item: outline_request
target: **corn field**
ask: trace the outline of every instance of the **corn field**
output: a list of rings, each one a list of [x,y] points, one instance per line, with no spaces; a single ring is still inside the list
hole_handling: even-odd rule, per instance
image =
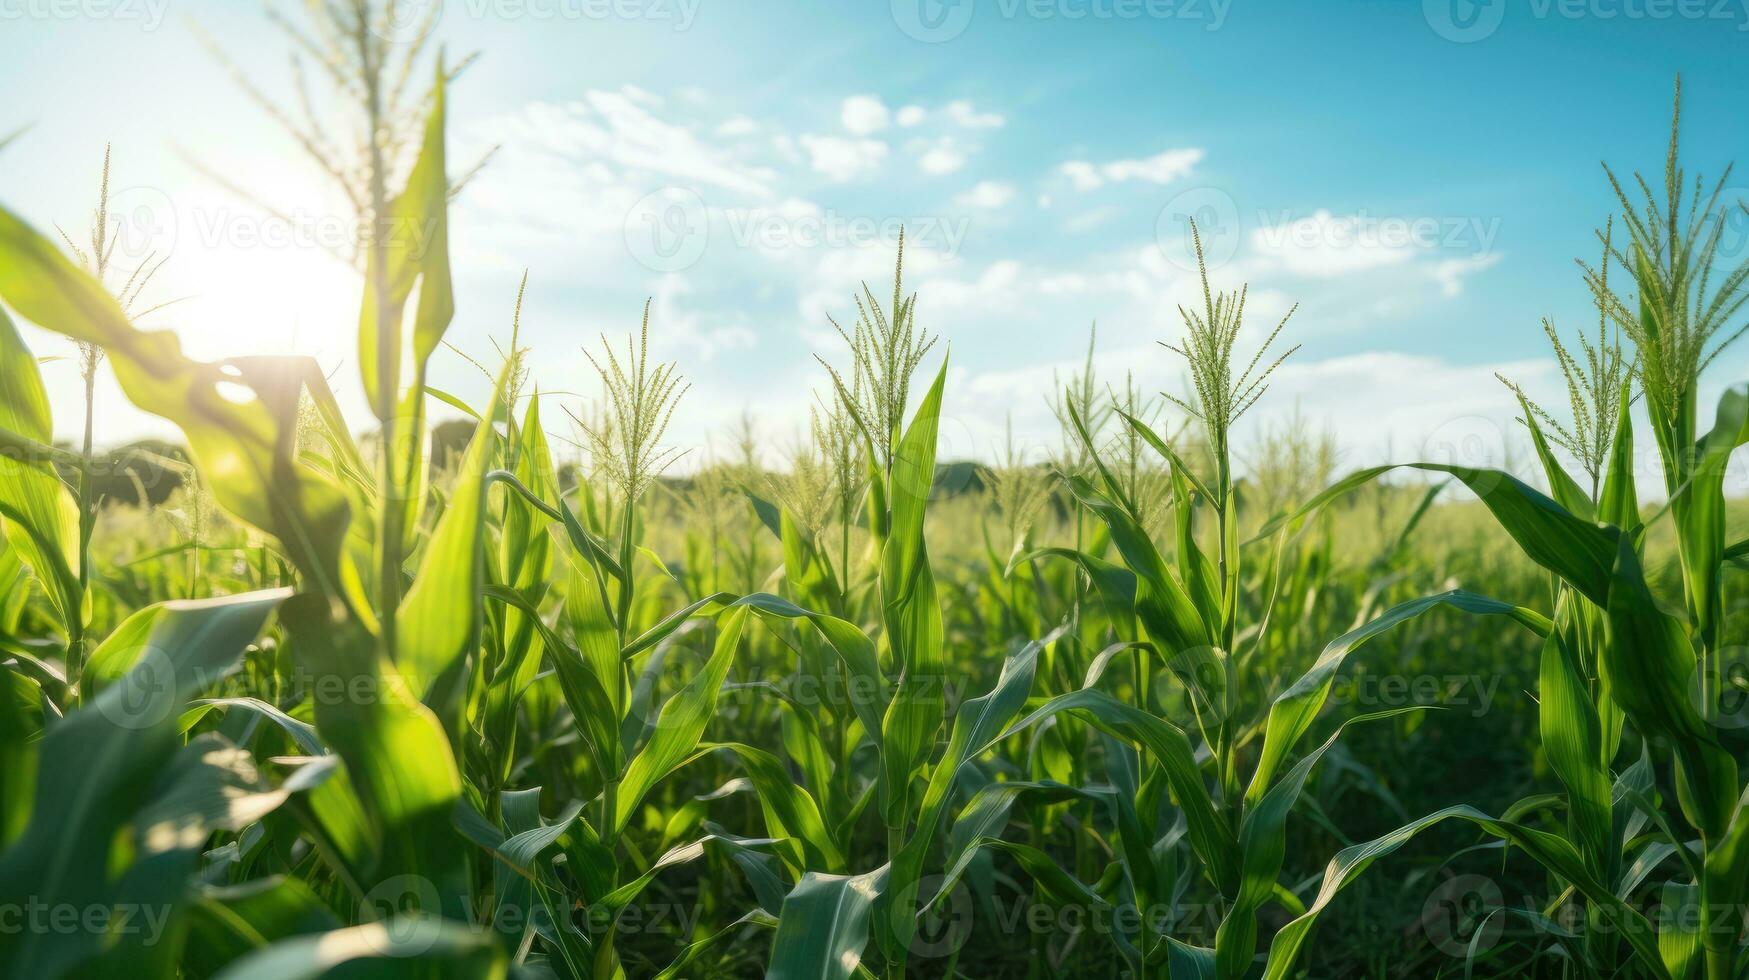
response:
[[[783,466],[682,455],[669,423],[689,411],[685,367],[650,354],[659,317],[588,347],[593,398],[563,396],[513,330],[476,405],[426,383],[456,311],[447,216],[468,164],[446,156],[446,96],[458,67],[438,61],[408,131],[378,125],[353,184],[376,233],[360,253],[356,371],[332,378],[303,356],[192,360],[172,332],[139,324],[143,270],[107,269],[102,216],[88,245],[0,212],[0,967],[4,977],[264,978],[973,977],[1280,978],[1354,976],[1726,979],[1749,976],[1749,700],[1743,512],[1727,495],[1727,460],[1749,437],[1749,386],[1701,404],[1701,372],[1748,325],[1749,267],[1718,261],[1724,204],[1681,166],[1675,122],[1663,174],[1609,176],[1621,205],[1579,273],[1596,299],[1596,329],[1550,337],[1572,404],[1540,406],[1506,382],[1536,455],[1519,474],[1435,460],[1338,472],[1327,438],[1290,424],[1257,447],[1235,444],[1241,416],[1284,413],[1266,394],[1272,370],[1295,352],[1295,321],[1247,322],[1246,287],[1205,269],[1180,335],[1158,350],[1188,381],[1158,396],[1086,368],[1044,392],[1062,427],[1048,462],[1013,451],[990,466],[937,458],[952,329],[905,287],[902,244],[891,277],[844,298],[807,442]],[[133,457],[95,451],[91,404],[51,404],[22,321],[68,339],[88,372],[106,361],[131,403],[178,426],[182,443]],[[369,113],[387,66],[358,20],[355,72]],[[361,386],[375,420],[361,431],[341,411],[335,385]],[[465,438],[440,454],[432,413],[463,415]],[[1662,487],[1636,485],[1636,447],[1655,446]],[[82,447],[55,444],[56,419],[86,430]]]

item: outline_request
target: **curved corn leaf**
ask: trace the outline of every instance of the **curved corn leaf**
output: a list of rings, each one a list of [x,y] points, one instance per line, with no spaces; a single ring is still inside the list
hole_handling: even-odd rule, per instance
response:
[[[1561,577],[1600,607],[1607,602],[1618,531],[1611,527],[1594,524],[1571,513],[1555,501],[1506,472],[1432,463],[1412,463],[1379,466],[1360,470],[1332,484],[1294,512],[1269,521],[1250,541],[1264,540],[1284,527],[1299,527],[1304,520],[1340,496],[1395,469],[1407,468],[1450,474],[1472,490],[1530,559]]]
[[[1694,694],[1698,661],[1682,624],[1658,607],[1646,582],[1630,539],[1621,538],[1607,605],[1608,641],[1602,645],[1601,669],[1607,676],[1611,695],[1642,732],[1670,737],[1679,759],[1678,799],[1690,823],[1714,840],[1725,831],[1738,795],[1737,766],[1730,753],[1721,747],[1710,725],[1696,709]]]
[[[287,602],[280,616],[290,632],[294,655],[311,675],[355,696],[316,699],[316,728],[324,744],[343,761],[377,857],[364,889],[407,876],[429,880],[451,918],[466,917],[467,873],[465,849],[459,847],[450,819],[461,790],[461,775],[442,724],[383,653],[379,642],[353,620],[334,621],[327,605],[308,595]]]
[[[1262,752],[1245,796],[1247,805],[1255,805],[1270,788],[1277,768],[1308,729],[1327,700],[1336,675],[1348,655],[1367,641],[1430,610],[1444,605],[1477,615],[1504,615],[1543,635],[1551,629],[1549,621],[1532,610],[1460,590],[1454,590],[1401,603],[1378,617],[1328,643],[1315,664],[1271,703]]]
[[[810,872],[786,896],[772,944],[772,956],[766,972],[767,980],[847,980],[857,969],[868,938],[868,930],[876,899],[887,886],[888,867],[884,865],[873,871],[857,876],[828,875]]]
[[[340,928],[343,924],[302,879],[284,875],[273,875],[230,886],[199,888],[186,912],[188,934],[183,954],[185,965],[193,976],[210,976],[231,962],[282,939],[328,932]]]
[[[0,527],[17,555],[40,579],[64,625],[82,614],[79,560],[80,522],[78,506],[46,455],[15,451],[9,446],[0,452]],[[46,445],[54,441],[51,410],[36,362],[9,316],[0,308],[0,430],[20,438],[25,444]]]
[[[1008,728],[999,738],[1004,738],[1063,712],[1071,712],[1105,733],[1138,743],[1149,750],[1162,767],[1176,800],[1188,820],[1190,844],[1223,894],[1233,895],[1239,881],[1239,858],[1237,841],[1228,823],[1218,816],[1187,736],[1175,725],[1097,690],[1084,689],[1055,697]]]
[[[1224,980],[1239,980],[1251,967],[1256,951],[1258,928],[1256,913],[1275,895],[1286,851],[1286,821],[1314,767],[1350,725],[1387,718],[1422,709],[1415,706],[1366,714],[1344,721],[1319,747],[1308,753],[1245,814],[1237,843],[1241,852],[1241,880],[1237,895],[1218,928],[1215,948],[1217,972]]]
[[[925,510],[933,488],[938,423],[947,365],[946,360],[895,450],[888,487],[892,521],[881,554],[881,590],[886,637],[898,672],[895,694],[878,729],[885,772],[884,819],[889,827],[902,827],[909,817],[909,787],[912,774],[931,754],[946,711],[947,663],[944,650],[942,617],[923,534]]]
[[[1267,980],[1281,980],[1288,976],[1316,921],[1335,896],[1375,861],[1394,852],[1422,830],[1450,819],[1464,820],[1524,851],[1549,871],[1568,881],[1605,916],[1631,945],[1645,974],[1664,980],[1672,980],[1662,961],[1653,927],[1640,912],[1616,898],[1609,888],[1591,876],[1581,856],[1565,838],[1486,815],[1472,807],[1459,805],[1431,813],[1374,840],[1344,848],[1328,863],[1318,895],[1305,913],[1281,928],[1272,942],[1264,975]]]
[[[391,980],[434,978],[441,980],[500,980],[507,976],[507,958],[487,933],[457,922],[425,917],[403,916],[388,920],[282,940],[230,964],[214,980],[314,980],[344,966],[369,962],[369,977]]]
[[[714,714],[717,700],[733,660],[748,613],[746,606],[729,611],[721,620],[713,652],[704,667],[679,691],[664,704],[656,720],[654,734],[639,753],[630,761],[620,785],[613,827],[616,834],[624,828],[650,788],[682,764],[695,750],[708,723]]]
[[[37,901],[83,909],[107,907],[114,898],[115,870],[112,865],[121,828],[137,821],[137,812],[151,798],[155,777],[177,750],[176,714],[189,695],[226,673],[287,595],[283,590],[214,600],[166,603],[150,634],[148,653],[119,681],[53,726],[43,738],[31,820],[23,835],[0,858],[0,902]],[[69,932],[27,930],[0,935],[0,963],[9,976],[55,976],[97,953],[104,936],[87,930]],[[79,779],[65,779],[65,767],[77,766]]]

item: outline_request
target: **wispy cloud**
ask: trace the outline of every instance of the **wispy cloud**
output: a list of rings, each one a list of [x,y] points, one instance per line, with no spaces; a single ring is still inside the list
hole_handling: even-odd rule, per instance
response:
[[[1189,176],[1206,155],[1203,148],[1168,149],[1151,157],[1136,159],[1121,159],[1098,164],[1083,160],[1072,160],[1062,164],[1058,170],[1079,190],[1094,190],[1108,183],[1136,180],[1157,184],[1164,184]]]

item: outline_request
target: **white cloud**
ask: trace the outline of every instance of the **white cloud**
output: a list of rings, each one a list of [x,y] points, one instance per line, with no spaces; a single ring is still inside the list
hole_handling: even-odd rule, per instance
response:
[[[944,140],[932,145],[920,155],[918,162],[920,167],[925,173],[938,176],[952,173],[961,169],[966,163],[966,154],[950,141]]]
[[[1065,231],[1075,234],[1084,234],[1094,231],[1124,214],[1124,210],[1114,205],[1107,205],[1076,214],[1065,219],[1062,225]]]
[[[1439,262],[1432,269],[1434,277],[1441,287],[1442,293],[1449,298],[1461,294],[1467,277],[1496,265],[1504,257],[1498,253],[1484,253],[1461,259],[1450,259]]]
[[[1327,279],[1392,270],[1402,287],[1410,288],[1431,278],[1446,298],[1460,295],[1468,278],[1496,265],[1503,256],[1484,245],[1475,254],[1456,256],[1440,249],[1442,221],[1423,217],[1378,217],[1362,214],[1337,216],[1322,208],[1306,218],[1268,222],[1251,232],[1251,252],[1263,264],[1309,278]],[[1400,289],[1376,298],[1375,306],[1402,297]],[[1402,281],[1402,269],[1421,273]],[[1390,312],[1385,306],[1378,306],[1379,312]]]
[[[1079,190],[1092,190],[1110,182],[1121,182],[1135,180],[1158,184],[1164,184],[1189,176],[1206,155],[1202,148],[1168,149],[1149,158],[1113,160],[1102,165],[1080,160],[1068,161],[1060,166],[1059,170]]]
[[[1413,241],[1382,233],[1376,226],[1359,216],[1335,216],[1327,210],[1320,210],[1308,217],[1261,227],[1253,231],[1250,244],[1259,254],[1278,260],[1289,272],[1315,277],[1329,277],[1410,262],[1419,250]]]
[[[899,110],[896,116],[897,125],[906,128],[915,127],[923,122],[926,117],[926,110],[916,105],[907,105]]]
[[[745,166],[723,150],[706,142],[687,126],[671,122],[652,111],[662,105],[661,99],[629,85],[616,90],[590,90],[581,100],[562,104],[536,102],[510,118],[494,124],[499,142],[517,151],[591,161],[613,169],[623,178],[634,179],[641,175],[653,175],[668,181],[714,186],[759,197],[770,196],[771,174]]]
[[[756,131],[757,125],[750,117],[743,115],[735,115],[719,124],[714,131],[716,136],[732,138],[750,135]]]
[[[689,360],[709,361],[725,350],[751,348],[757,345],[758,337],[755,331],[741,324],[706,326],[700,313],[682,307],[682,300],[695,290],[685,275],[669,273],[657,280],[652,293],[651,319],[660,326],[657,336],[664,349],[684,354]]]
[[[841,108],[840,117],[843,127],[853,135],[864,136],[884,130],[889,123],[890,113],[887,107],[878,97],[871,95],[856,95],[845,99]]]
[[[977,111],[968,100],[956,100],[947,104],[942,110],[955,125],[970,129],[982,129],[999,128],[1005,125],[1007,119],[999,113]]]
[[[853,139],[834,136],[802,135],[799,141],[809,154],[811,167],[816,171],[837,182],[846,182],[876,170],[888,152],[888,145],[878,140],[866,139]]]
[[[1011,184],[996,181],[986,180],[978,183],[968,191],[955,198],[956,204],[965,207],[993,209],[1002,207],[1011,201],[1015,194],[1015,187]]]
[[[1085,161],[1070,161],[1061,165],[1060,172],[1071,180],[1077,190],[1089,190],[1099,187],[1103,182],[1097,168],[1092,164]]]

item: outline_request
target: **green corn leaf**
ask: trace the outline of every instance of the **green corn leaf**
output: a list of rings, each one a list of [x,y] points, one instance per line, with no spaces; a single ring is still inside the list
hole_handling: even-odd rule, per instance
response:
[[[1184,587],[1170,571],[1146,532],[1131,515],[1131,511],[1096,491],[1080,477],[1071,477],[1069,486],[1076,499],[1095,513],[1110,530],[1112,541],[1122,556],[1125,564],[1136,576],[1136,613],[1151,638],[1166,651],[1172,653],[1189,648],[1214,646],[1217,623],[1205,623]]]
[[[183,954],[185,965],[193,976],[210,976],[231,962],[280,940],[298,936],[319,934],[338,929],[343,925],[302,879],[284,875],[273,875],[234,885],[198,888],[187,910],[188,935]]]
[[[1738,795],[1737,767],[1695,705],[1699,695],[1696,654],[1681,623],[1657,607],[1630,541],[1624,537],[1620,542],[1608,604],[1608,642],[1603,645],[1600,668],[1607,676],[1611,695],[1642,732],[1670,737],[1679,759],[1678,799],[1689,822],[1711,839],[1725,831]]]
[[[1296,527],[1335,499],[1397,468],[1410,468],[1450,474],[1470,488],[1531,560],[1560,576],[1599,606],[1606,605],[1618,533],[1612,528],[1596,525],[1572,514],[1555,501],[1506,472],[1430,463],[1384,465],[1360,470],[1332,484],[1294,512],[1268,522],[1250,541],[1264,540],[1284,527]]]
[[[150,638],[160,619],[165,615],[167,607],[162,604],[155,604],[138,609],[114,629],[90,654],[82,679],[82,685],[87,696],[95,695],[127,674],[149,650]]]
[[[1550,485],[1553,498],[1563,507],[1576,516],[1586,520],[1595,519],[1595,507],[1589,496],[1559,463],[1537,420],[1537,416],[1522,393],[1517,393],[1521,409],[1521,420],[1531,435],[1533,447]]]
[[[882,550],[881,581],[883,616],[897,671],[896,691],[880,727],[887,791],[884,817],[888,826],[902,827],[908,818],[908,792],[911,775],[932,751],[944,716],[947,667],[944,651],[942,618],[923,535],[923,522],[934,479],[937,433],[946,369],[945,362],[895,450],[889,487],[892,522]]]
[[[728,612],[719,622],[717,638],[710,658],[701,670],[663,706],[656,720],[654,734],[629,764],[621,782],[616,811],[613,816],[615,834],[623,829],[650,789],[692,755],[712,716],[725,678],[732,664],[749,611],[743,607]]]
[[[25,832],[0,858],[0,901],[23,904],[27,899],[78,908],[106,907],[115,896],[112,860],[120,831],[150,799],[155,776],[177,750],[176,714],[188,696],[226,673],[287,594],[276,591],[208,601],[167,603],[149,638],[147,648],[124,678],[55,725],[44,737],[32,816]],[[102,936],[83,929],[69,933],[29,930],[0,936],[0,962],[9,976],[56,976],[97,953]],[[75,766],[81,778],[67,780],[64,773]]]
[[[1006,575],[1020,564],[1037,562],[1047,558],[1064,559],[1077,565],[1085,571],[1105,605],[1108,614],[1121,637],[1131,638],[1135,636],[1135,610],[1137,587],[1135,573],[1120,565],[1105,561],[1083,551],[1059,547],[1048,547],[1017,554],[1009,561]]]
[[[381,650],[381,645],[353,620],[334,621],[326,605],[304,595],[285,604],[281,617],[289,629],[295,658],[310,675],[347,693],[344,697],[316,699],[316,728],[324,744],[342,759],[379,856],[372,873],[361,885],[366,889],[412,879],[428,880],[444,908],[421,911],[464,918],[467,872],[464,850],[458,846],[450,818],[461,790],[461,776],[443,725]]]
[[[1718,403],[1714,428],[1695,444],[1685,481],[1671,495],[1670,503],[1690,613],[1704,648],[1713,649],[1715,632],[1722,615],[1719,566],[1722,562],[1726,528],[1724,489],[1725,469],[1734,450],[1749,439],[1749,388],[1741,386],[1727,390]]]
[[[422,697],[430,698],[433,685],[456,665],[457,660],[478,646],[479,595],[484,579],[483,565],[486,540],[486,474],[496,461],[499,440],[492,424],[477,425],[446,503],[421,560],[419,570],[396,615],[396,667]],[[494,390],[493,404],[501,399],[506,379],[501,375]]]
[[[507,975],[507,959],[488,933],[462,923],[427,917],[404,916],[314,935],[296,936],[275,943],[230,964],[213,980],[315,980],[343,967],[366,967],[368,976],[388,980],[503,980]]]
[[[1585,673],[1560,630],[1552,630],[1545,639],[1541,654],[1539,678],[1539,719],[1543,746],[1550,764],[1567,789],[1569,809],[1578,840],[1589,867],[1601,878],[1606,876],[1612,844],[1612,781],[1604,763],[1602,724],[1587,684]]]
[[[1634,449],[1632,421],[1630,412],[1633,400],[1631,396],[1631,381],[1624,381],[1619,401],[1619,413],[1615,423],[1614,437],[1600,494],[1597,517],[1603,522],[1630,531],[1638,531],[1640,519],[1634,471]]]
[[[806,870],[840,872],[846,859],[828,832],[814,798],[792,778],[780,759],[769,752],[739,743],[717,743],[700,747],[725,751],[737,757],[752,783],[764,814],[769,834],[775,837],[792,837],[801,841],[806,857]]]
[[[713,949],[724,945],[752,928],[775,929],[780,921],[764,909],[753,909],[729,925],[709,936],[689,944],[676,959],[655,976],[654,980],[676,980],[701,957]]]
[[[82,614],[79,557],[80,524],[78,507],[47,456],[7,449],[0,452],[0,526],[19,559],[38,575],[64,625]],[[54,440],[51,411],[36,362],[4,309],[0,309],[0,429],[28,444],[46,445]]]
[[[1387,718],[1422,709],[1417,706],[1366,714],[1343,722],[1319,747],[1308,753],[1246,813],[1240,831],[1241,881],[1237,897],[1219,925],[1215,947],[1217,971],[1222,980],[1238,980],[1250,970],[1255,955],[1258,930],[1256,914],[1274,895],[1286,853],[1286,820],[1299,798],[1312,771],[1349,725]]]
[[[1318,894],[1305,913],[1278,930],[1271,946],[1264,975],[1267,980],[1283,980],[1290,972],[1319,916],[1339,892],[1375,862],[1395,851],[1424,829],[1454,818],[1472,823],[1491,836],[1505,840],[1572,885],[1610,920],[1618,933],[1630,943],[1644,974],[1664,980],[1674,980],[1664,966],[1652,924],[1638,911],[1615,897],[1608,887],[1591,876],[1577,850],[1562,837],[1489,816],[1469,806],[1455,806],[1426,815],[1376,839],[1343,849],[1328,862]]]
[[[390,203],[388,215],[367,253],[365,300],[361,308],[358,335],[360,371],[368,400],[378,419],[421,437],[396,439],[400,457],[388,469],[392,485],[383,489],[405,502],[405,526],[383,530],[410,540],[424,493],[424,383],[427,362],[440,343],[455,312],[449,264],[447,210],[449,191],[445,147],[446,104],[445,71],[440,58],[420,150],[404,190]],[[405,350],[405,307],[417,286],[418,302],[411,330],[411,358]],[[402,393],[402,379],[410,367],[411,383]]]
[[[1188,834],[1192,847],[1223,894],[1232,895],[1239,882],[1239,857],[1237,841],[1228,824],[1217,813],[1187,736],[1175,725],[1097,690],[1084,689],[1055,697],[1011,726],[1000,738],[1004,738],[1056,715],[1069,711],[1104,732],[1137,743],[1148,749],[1160,765],[1189,824]]]
[[[1504,615],[1545,636],[1552,629],[1548,620],[1531,610],[1460,590],[1455,590],[1401,603],[1376,618],[1327,644],[1314,666],[1278,696],[1271,705],[1260,758],[1245,795],[1247,806],[1255,805],[1269,789],[1279,766],[1307,731],[1326,702],[1336,676],[1347,656],[1369,640],[1436,607],[1447,606],[1476,615]]]
[[[179,733],[185,734],[212,711],[235,709],[256,715],[280,727],[307,756],[322,756],[328,753],[314,727],[290,716],[280,709],[257,698],[235,697],[196,700],[178,719]]]
[[[1026,644],[1005,658],[999,677],[989,693],[967,701],[955,716],[946,752],[932,770],[919,807],[914,831],[891,863],[890,890],[878,903],[881,909],[881,947],[893,955],[906,948],[914,922],[916,892],[926,860],[962,769],[1003,737],[1005,727],[1024,706],[1032,688],[1040,652],[1066,632],[1064,627],[1040,640]]]
[[[104,287],[61,255],[54,245],[7,210],[0,209],[0,298],[24,318],[62,334],[104,348],[122,389],[137,407],[175,422],[186,436],[190,453],[218,503],[239,519],[276,537],[284,552],[317,589],[338,601],[343,592],[344,539],[350,514],[345,494],[326,473],[297,463],[296,399],[284,399],[282,381],[264,382],[263,372],[248,364],[229,366],[186,359],[173,331],[136,331]],[[237,401],[224,391],[239,384],[262,384],[255,400]]]
[[[846,980],[857,970],[867,939],[876,899],[887,886],[888,867],[854,876],[807,873],[786,897],[771,946],[772,953],[766,974],[767,980]]]

